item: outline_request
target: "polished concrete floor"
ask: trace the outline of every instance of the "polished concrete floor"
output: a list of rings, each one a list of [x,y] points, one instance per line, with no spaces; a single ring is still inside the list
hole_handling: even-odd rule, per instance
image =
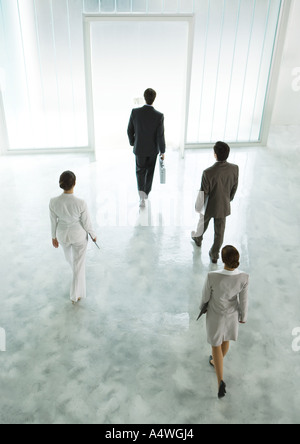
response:
[[[232,150],[230,160],[240,166],[240,186],[232,207],[232,216],[228,218],[225,243],[234,245],[241,251],[241,268],[251,275],[249,322],[240,328],[239,342],[233,344],[225,363],[225,379],[229,392],[224,400],[218,402],[216,377],[208,362],[210,350],[206,340],[205,321],[196,322],[203,283],[208,271],[217,268],[210,264],[208,253],[212,239],[212,226],[208,231],[201,250],[191,242],[190,233],[198,224],[194,206],[203,170],[215,161],[211,150],[188,151],[184,160],[174,151],[169,151],[166,159],[167,185],[160,185],[157,173],[151,198],[145,210],[139,212],[134,172],[134,158],[129,149],[99,153],[96,161],[84,155],[0,157],[1,247],[0,251],[1,291],[0,327],[6,332],[6,351],[0,352],[0,423],[204,424],[213,423],[300,423],[300,353],[294,345],[300,342],[292,333],[300,324],[300,235],[300,152],[299,137],[274,129],[267,148],[254,147]],[[87,281],[88,299],[74,306],[69,302],[70,272],[61,251],[52,249],[48,211],[48,199],[59,194],[58,177],[66,169],[72,169],[77,175],[76,195],[87,200],[102,251],[90,243],[87,255]]]

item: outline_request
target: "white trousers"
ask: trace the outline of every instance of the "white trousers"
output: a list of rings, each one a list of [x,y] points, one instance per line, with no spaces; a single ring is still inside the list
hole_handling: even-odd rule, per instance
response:
[[[70,293],[70,299],[75,302],[76,302],[80,299],[86,298],[86,286],[85,265],[86,253],[88,242],[87,238],[85,241],[76,243],[70,244],[61,243],[67,261],[70,265],[73,273],[72,282]]]

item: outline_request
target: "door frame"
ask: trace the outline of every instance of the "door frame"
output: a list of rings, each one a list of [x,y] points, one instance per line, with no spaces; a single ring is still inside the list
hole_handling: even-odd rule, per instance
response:
[[[183,158],[187,139],[188,119],[190,99],[192,68],[194,36],[194,22],[195,18],[194,14],[175,14],[171,15],[161,14],[109,14],[83,14],[83,30],[84,46],[85,68],[86,93],[87,109],[88,144],[88,146],[96,154],[95,137],[95,121],[94,110],[93,87],[92,64],[91,37],[91,23],[105,21],[133,21],[137,22],[142,21],[174,21],[180,22],[184,21],[188,23],[188,39],[187,58],[186,85],[184,93],[184,100],[185,106],[182,112],[182,127],[180,145],[180,152]]]

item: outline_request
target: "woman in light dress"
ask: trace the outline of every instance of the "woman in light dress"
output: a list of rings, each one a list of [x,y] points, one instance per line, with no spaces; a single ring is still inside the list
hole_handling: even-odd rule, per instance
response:
[[[84,200],[77,198],[74,194],[74,188],[76,184],[76,177],[74,173],[70,171],[66,171],[60,176],[59,185],[64,191],[61,195],[50,200],[50,213],[52,236],[52,243],[54,248],[58,248],[60,244],[63,248],[65,256],[73,271],[73,276],[70,294],[70,298],[73,304],[86,297],[85,259],[88,242],[88,235],[92,236],[93,242],[97,241],[96,235],[93,229],[86,204]]]
[[[207,277],[203,290],[201,309],[208,303],[206,326],[207,324],[207,336],[208,342],[212,347],[212,355],[209,362],[215,369],[218,381],[218,395],[219,399],[224,397],[226,393],[226,386],[223,376],[223,365],[224,359],[229,350],[230,341],[237,341],[238,337],[239,323],[243,324],[247,322],[248,304],[248,290],[249,276],[248,274],[238,270],[239,265],[240,255],[236,248],[232,246],[225,246],[222,251],[222,258],[224,265],[224,269],[218,271],[210,272]]]

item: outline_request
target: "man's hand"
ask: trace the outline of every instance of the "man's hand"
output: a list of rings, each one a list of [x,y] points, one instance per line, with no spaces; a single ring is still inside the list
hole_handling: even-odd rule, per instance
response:
[[[55,238],[56,239],[52,239],[52,243],[54,248],[59,248],[59,243],[57,239]]]
[[[160,156],[163,161],[165,158],[165,154],[161,154],[161,156]]]

